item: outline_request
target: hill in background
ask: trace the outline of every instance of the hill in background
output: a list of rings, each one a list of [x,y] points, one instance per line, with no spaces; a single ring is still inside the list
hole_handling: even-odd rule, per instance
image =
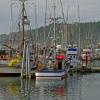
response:
[[[80,27],[80,32],[82,44],[83,47],[88,44],[92,44],[91,43],[95,45],[98,43],[96,42],[100,42],[100,22],[86,22],[88,23],[83,23],[77,24],[79,23],[69,24],[65,24],[66,30],[64,33],[65,44],[72,42],[76,44],[77,42],[78,44],[79,29]],[[11,34],[6,35],[8,34],[1,34],[0,37],[0,45],[3,45],[4,43],[9,44],[10,39],[11,40],[10,38],[12,37],[12,41],[16,44],[20,43],[19,42],[19,39],[20,37],[18,32],[15,32]],[[52,42],[53,34],[53,24],[49,24],[48,27],[47,25],[45,29],[46,33],[46,40],[44,40],[48,43],[46,44],[50,44]],[[58,38],[57,43],[60,44],[61,42],[64,24],[63,26],[63,23],[56,23],[56,32],[57,36],[56,37]],[[39,29],[38,27],[38,41],[40,45],[43,45],[44,37],[44,27],[40,27]],[[35,30],[30,30],[26,32],[25,33],[26,37],[27,37],[31,38],[32,42],[33,40],[35,44],[36,37]]]

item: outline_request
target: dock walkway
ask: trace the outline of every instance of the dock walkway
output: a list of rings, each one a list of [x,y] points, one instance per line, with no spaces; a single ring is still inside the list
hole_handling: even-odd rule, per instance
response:
[[[74,71],[76,71],[80,73],[100,73],[100,67],[92,67],[90,68],[79,68]]]
[[[21,68],[19,67],[11,67],[5,66],[7,67],[3,66],[0,66],[0,77],[6,77],[13,76],[11,77],[16,76],[21,76]],[[32,69],[31,72],[31,74],[34,78],[35,74],[35,69]]]

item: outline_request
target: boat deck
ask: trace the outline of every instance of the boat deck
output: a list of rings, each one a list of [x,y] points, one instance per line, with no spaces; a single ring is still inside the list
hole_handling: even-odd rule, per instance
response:
[[[100,67],[93,67],[91,68],[81,68],[71,69],[70,68],[69,73],[72,72],[87,73],[100,73]]]
[[[42,70],[36,72],[42,73],[46,72],[44,73],[49,73],[53,72],[56,73],[66,71],[64,69],[58,70],[49,70],[46,69]]]

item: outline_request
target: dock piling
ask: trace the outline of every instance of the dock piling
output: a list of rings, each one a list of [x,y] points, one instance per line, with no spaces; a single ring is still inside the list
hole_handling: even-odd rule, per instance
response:
[[[25,75],[26,78],[31,78],[30,65],[29,51],[29,42],[27,41],[24,42],[23,56],[22,60],[21,73],[21,77],[22,79]]]

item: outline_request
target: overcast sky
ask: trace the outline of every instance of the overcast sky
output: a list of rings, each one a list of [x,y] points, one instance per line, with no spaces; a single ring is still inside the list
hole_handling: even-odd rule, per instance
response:
[[[76,22],[78,19],[78,3],[80,7],[79,6],[80,14],[80,19],[82,22],[93,21],[100,21],[100,0],[62,0],[63,7],[65,15],[66,18],[67,16],[67,10],[69,7],[68,13],[68,17],[69,15],[68,20],[70,22]],[[0,0],[0,34],[4,34],[4,33],[8,34],[11,30],[10,31],[11,23],[10,25],[11,21],[11,0]],[[36,0],[37,2],[37,21],[38,19],[37,23],[39,27],[40,26],[44,25],[44,20],[45,4],[45,0]],[[16,29],[17,23],[18,23],[19,13],[19,2],[15,2],[18,4],[13,4],[13,12],[12,10],[13,14],[13,22],[12,20],[13,26],[13,31],[17,30]],[[28,0],[30,1],[26,6],[28,7],[27,11],[29,16],[30,21],[32,21],[31,25],[33,29],[35,27],[34,24],[34,0]],[[53,8],[52,8],[54,0],[48,0],[48,4],[47,15],[48,17],[51,13],[52,16]],[[55,0],[56,4],[56,16],[61,16],[61,11],[60,0]],[[12,2],[15,3],[14,1],[18,1],[19,0],[15,0]]]

